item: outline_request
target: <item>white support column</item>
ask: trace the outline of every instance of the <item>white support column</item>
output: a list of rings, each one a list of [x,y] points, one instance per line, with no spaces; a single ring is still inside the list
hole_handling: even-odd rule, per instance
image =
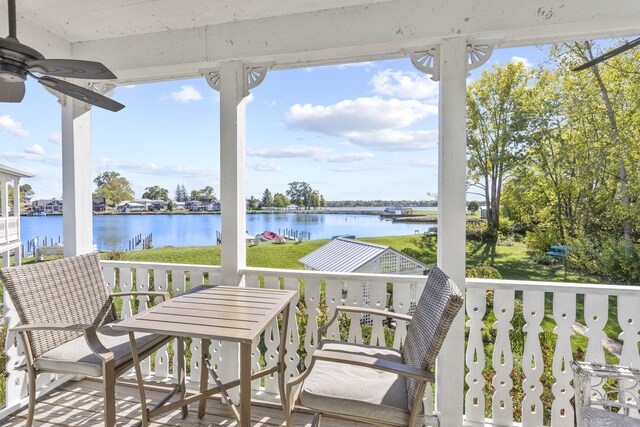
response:
[[[21,213],[20,190],[20,177],[15,177],[13,181],[14,189],[14,216],[16,219],[16,227],[17,239],[21,241],[20,217]],[[21,244],[15,250],[14,257],[16,266],[20,266],[22,259]]]
[[[0,177],[1,190],[0,199],[0,204],[2,211],[2,215],[1,215],[4,219],[3,230],[5,242],[8,243],[9,241],[9,180],[5,177]],[[8,251],[5,258],[9,259],[9,253]]]
[[[465,282],[466,232],[466,104],[467,50],[466,40],[462,38],[443,40],[440,50],[439,143],[438,194],[438,238],[437,265],[445,271],[464,292]],[[464,314],[462,310],[455,320],[440,353],[447,356],[438,358],[436,374],[436,407],[440,420],[440,427],[460,427],[463,422],[464,370]]]
[[[85,103],[63,95],[62,100],[62,154],[63,176],[63,230],[64,256],[66,257],[88,253],[93,250],[92,182],[92,141],[91,112]]]
[[[245,242],[246,224],[245,177],[246,123],[246,87],[245,64],[238,61],[221,63],[219,71],[220,111],[220,134],[221,216],[222,236],[221,261],[222,272],[221,283],[228,286],[244,286],[244,278],[237,272],[246,266],[246,246]]]

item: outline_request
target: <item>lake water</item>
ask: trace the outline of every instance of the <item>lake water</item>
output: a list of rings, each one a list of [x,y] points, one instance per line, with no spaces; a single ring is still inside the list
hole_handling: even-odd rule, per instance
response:
[[[172,246],[203,246],[215,244],[216,231],[221,230],[221,215],[187,214],[166,215],[102,215],[93,217],[94,231],[94,241],[99,250],[123,250],[127,248],[129,239],[141,233],[142,237],[153,233],[153,247]],[[302,232],[310,233],[311,239],[326,239],[336,235],[349,234],[359,237],[371,237],[414,234],[426,231],[434,224],[419,224],[397,223],[381,219],[376,215],[330,214],[311,214],[276,213],[272,214],[247,214],[247,231],[251,234],[258,234],[266,230],[280,232],[286,229]],[[21,238],[24,243],[35,237],[53,239],[56,244],[63,233],[62,216],[48,216],[44,217],[21,217]]]

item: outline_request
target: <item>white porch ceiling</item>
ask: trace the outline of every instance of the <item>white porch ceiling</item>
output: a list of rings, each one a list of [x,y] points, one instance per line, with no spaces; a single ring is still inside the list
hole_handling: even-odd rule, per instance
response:
[[[18,0],[18,31],[20,39],[50,57],[63,56],[102,61],[118,75],[121,83],[197,76],[200,68],[217,66],[218,62],[239,59],[249,62],[273,62],[276,68],[307,66],[400,56],[448,37],[465,37],[470,41],[489,42],[501,47],[640,34],[640,0],[617,0],[615,6],[598,0],[286,0]],[[6,4],[0,0],[0,33],[6,33]]]

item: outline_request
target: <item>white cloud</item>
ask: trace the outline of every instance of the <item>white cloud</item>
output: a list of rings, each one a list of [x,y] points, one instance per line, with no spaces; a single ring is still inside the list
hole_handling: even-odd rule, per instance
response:
[[[246,102],[247,104],[253,102],[255,98],[253,94],[254,93],[249,93],[249,94],[246,98]]]
[[[425,104],[419,101],[413,100],[383,99],[379,97],[365,97],[352,100],[345,100],[335,104],[327,106],[307,104],[302,105],[296,104],[289,108],[285,116],[285,121],[291,128],[309,130],[333,136],[343,136],[346,132],[359,131],[369,131],[390,128],[400,128],[408,126],[418,120],[437,114],[437,106]]]
[[[269,162],[261,163],[253,165],[253,169],[256,171],[263,172],[274,172],[281,171],[282,169],[276,162],[270,161]]]
[[[374,157],[374,153],[364,152],[340,153],[336,153],[333,148],[306,146],[289,146],[283,147],[264,149],[247,148],[247,155],[255,157],[272,158],[310,158],[321,162],[340,163],[354,162],[369,159]],[[274,163],[265,163],[260,165],[273,165]]]
[[[50,132],[50,133],[47,138],[48,141],[55,144],[61,144],[62,142],[62,136],[60,132]]]
[[[97,169],[102,170],[115,169],[160,176],[202,177],[215,177],[218,175],[214,170],[196,167],[173,165],[166,165],[160,166],[152,162],[139,162],[123,160],[119,160],[101,157],[93,164]]]
[[[517,56],[513,56],[511,60],[512,62],[517,63],[522,63],[526,69],[529,69],[533,67],[533,66],[529,59],[522,57]]]
[[[333,172],[343,173],[358,172],[364,172],[379,171],[391,169],[390,165],[371,165],[356,164],[352,165],[343,165],[331,167],[328,169]]]
[[[413,131],[388,129],[372,132],[352,132],[346,136],[355,144],[384,151],[411,151],[432,149],[437,148],[438,139],[437,135],[437,131],[429,130],[421,130]]]
[[[45,152],[44,148],[41,145],[37,144],[33,144],[33,145],[26,147],[24,150],[25,153],[39,155],[43,155]]]
[[[330,136],[336,136],[346,138],[350,143],[386,151],[401,151],[430,149],[436,146],[437,140],[435,131],[424,131],[403,129],[422,119],[437,113],[437,106],[414,100],[383,99],[378,97],[341,101],[337,104],[326,106],[306,104],[302,105],[298,104],[291,106],[284,119],[290,128],[311,131]]]
[[[334,150],[330,148],[307,146],[297,146],[293,145],[291,146],[274,148],[264,149],[256,149],[248,147],[247,150],[247,155],[256,157],[273,158],[314,158],[320,155],[332,152]]]
[[[62,164],[61,158],[57,156],[49,156],[42,154],[37,154],[31,153],[24,151],[26,152],[8,152],[0,154],[0,157],[9,160],[23,160],[35,162],[49,165],[53,165],[58,166]]]
[[[319,159],[320,160],[332,163],[342,163],[355,162],[373,158],[375,154],[368,152],[355,152],[353,153],[338,153],[324,156]]]
[[[186,103],[188,102],[201,100],[202,96],[199,91],[190,85],[181,85],[181,90],[176,92],[172,92],[170,95],[173,100]]]
[[[412,72],[396,71],[390,69],[386,69],[375,74],[370,83],[373,87],[375,92],[379,94],[398,97],[408,99],[430,99],[435,102],[438,96],[439,90],[438,82],[434,82],[426,75]]]
[[[21,123],[16,121],[9,115],[0,116],[0,130],[18,137],[25,139],[29,136],[29,132],[24,129],[23,128]]]

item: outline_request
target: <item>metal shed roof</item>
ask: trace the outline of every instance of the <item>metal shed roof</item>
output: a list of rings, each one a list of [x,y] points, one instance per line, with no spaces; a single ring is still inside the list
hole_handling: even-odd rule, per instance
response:
[[[389,247],[366,242],[342,238],[337,238],[298,260],[313,269],[324,271],[345,272],[353,272],[363,265],[389,249]]]

